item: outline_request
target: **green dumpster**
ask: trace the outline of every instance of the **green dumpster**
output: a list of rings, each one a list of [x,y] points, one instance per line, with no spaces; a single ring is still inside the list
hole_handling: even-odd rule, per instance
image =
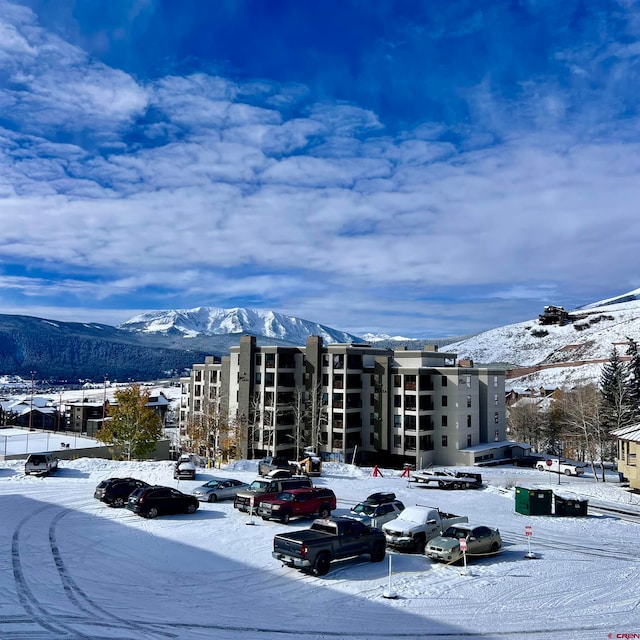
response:
[[[588,515],[588,499],[578,499],[574,497],[561,496],[555,493],[554,498],[555,516],[561,516],[584,517]]]
[[[553,491],[545,489],[532,489],[520,487],[516,487],[515,492],[515,508],[516,512],[526,515],[552,515],[552,507]]]

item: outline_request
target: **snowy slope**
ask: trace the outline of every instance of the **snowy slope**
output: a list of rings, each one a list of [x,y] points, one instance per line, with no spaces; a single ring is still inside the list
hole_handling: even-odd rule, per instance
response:
[[[363,342],[362,338],[313,322],[270,311],[240,308],[226,309],[211,307],[200,307],[187,310],[172,310],[149,312],[135,316],[118,327],[120,329],[144,333],[180,333],[187,337],[210,335],[235,334],[239,333],[276,338],[298,344],[304,344],[308,336],[320,335],[326,343],[336,343]]]
[[[502,362],[520,366],[554,362],[570,362],[582,360],[607,359],[615,345],[622,352],[628,336],[640,342],[640,300],[599,307],[593,307],[571,313],[574,321],[563,326],[553,325],[541,325],[537,319],[501,327],[481,333],[469,339],[447,345],[443,350],[453,351],[464,357],[470,357],[479,362]]]
[[[173,481],[170,462],[122,462],[85,458],[61,462],[59,474],[48,478],[24,477],[21,461],[0,464],[0,548],[3,560],[0,575],[0,635],[4,638],[119,640],[284,640],[289,638],[348,640],[524,638],[531,640],[558,638],[596,640],[639,631],[637,586],[640,579],[637,545],[639,525],[594,510],[595,502],[604,501],[640,511],[640,499],[619,486],[613,473],[606,484],[594,482],[593,475],[570,479],[543,472],[512,467],[481,469],[488,486],[479,490],[454,492],[408,485],[397,470],[381,469],[385,477],[373,477],[372,469],[329,463],[316,484],[332,488],[338,497],[338,515],[374,491],[393,491],[406,505],[429,504],[500,529],[505,546],[497,556],[471,560],[467,568],[436,564],[417,554],[393,553],[392,562],[372,563],[365,558],[334,563],[327,577],[317,578],[280,565],[271,555],[273,534],[309,527],[309,520],[292,521],[287,525],[253,519],[235,510],[229,501],[202,505],[196,513],[145,520],[124,509],[111,509],[93,498],[94,488],[103,478],[132,476],[189,491],[213,476],[251,480],[255,476],[256,462],[242,461],[218,470],[201,469],[196,481]],[[514,511],[514,485],[549,489],[589,500],[589,518],[520,515]],[[529,542],[535,559],[525,559]],[[532,538],[525,537],[525,525],[532,526]]]

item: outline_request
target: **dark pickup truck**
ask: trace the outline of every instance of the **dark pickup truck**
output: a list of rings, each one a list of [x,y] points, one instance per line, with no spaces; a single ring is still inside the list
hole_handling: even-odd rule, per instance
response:
[[[266,476],[272,471],[280,469],[288,471],[293,475],[298,472],[298,466],[292,463],[284,456],[269,456],[259,461],[258,468],[258,474],[261,476]]]
[[[286,565],[310,571],[317,576],[327,575],[332,560],[369,554],[372,562],[380,562],[384,560],[386,551],[384,534],[379,529],[371,528],[358,521],[343,516],[329,519],[316,519],[310,528],[276,535],[274,539],[272,556]]]
[[[291,517],[317,515],[321,518],[329,518],[331,511],[336,510],[336,497],[332,489],[322,488],[302,488],[283,491],[275,496],[261,501],[257,510],[258,515],[264,520],[277,519],[286,525]]]

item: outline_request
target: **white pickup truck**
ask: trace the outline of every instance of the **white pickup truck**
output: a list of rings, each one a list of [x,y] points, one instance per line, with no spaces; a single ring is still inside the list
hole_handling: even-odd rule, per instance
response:
[[[584,474],[585,466],[583,465],[576,464],[556,458],[548,458],[550,459],[542,460],[536,463],[536,468],[540,471],[549,471],[557,473],[561,473],[568,476],[579,476]]]
[[[393,548],[410,550],[420,553],[424,551],[426,543],[433,538],[439,535],[451,525],[468,522],[468,517],[445,513],[436,508],[418,505],[405,508],[398,517],[382,525],[382,531],[384,532],[387,546]]]

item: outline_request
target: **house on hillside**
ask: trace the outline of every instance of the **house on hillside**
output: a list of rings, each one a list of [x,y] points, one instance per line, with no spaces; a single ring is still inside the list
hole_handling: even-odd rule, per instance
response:
[[[56,431],[64,428],[64,422],[57,403],[53,399],[39,396],[35,396],[31,398],[19,398],[15,400],[4,401],[0,403],[2,415],[3,424],[8,425],[13,425],[26,428]]]
[[[563,307],[559,306],[548,305],[544,307],[544,313],[539,315],[539,323],[543,325],[558,325],[562,326],[566,324],[570,321],[569,314]]]
[[[617,438],[618,452],[618,470],[629,482],[632,489],[640,490],[640,468],[638,465],[638,454],[640,450],[640,423],[632,426],[626,427],[613,431],[612,434]]]

